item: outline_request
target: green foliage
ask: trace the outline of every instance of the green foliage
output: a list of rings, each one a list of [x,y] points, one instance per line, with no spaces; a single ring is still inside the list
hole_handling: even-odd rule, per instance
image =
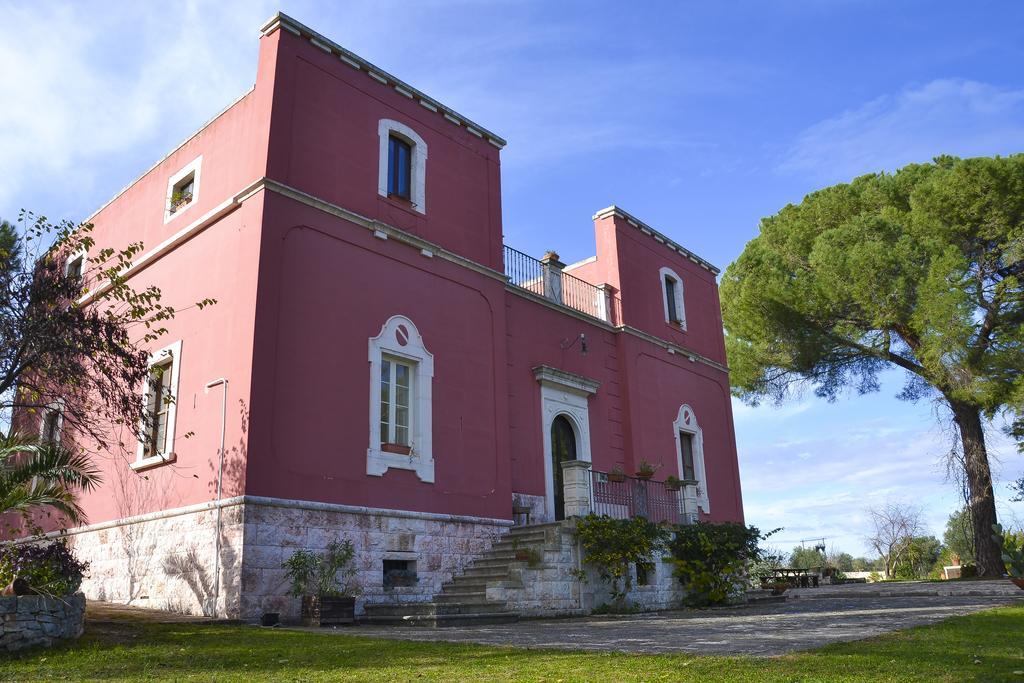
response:
[[[939,540],[930,536],[925,537],[914,537],[908,540],[905,550],[900,555],[893,568],[893,578],[902,579],[918,579],[927,577],[939,558],[942,547]]]
[[[610,583],[614,602],[621,602],[632,587],[630,565],[639,562],[648,562],[656,551],[664,547],[667,535],[665,527],[653,523],[642,517],[627,519],[615,519],[605,515],[591,514],[578,520],[575,533],[581,544],[584,554],[584,562],[596,568],[602,580]]]
[[[959,510],[951,514],[947,521],[943,539],[943,543],[952,555],[960,557],[961,564],[974,561],[974,545],[972,521],[969,507],[965,506]]]
[[[58,401],[62,406],[62,431],[69,436],[82,435],[112,453],[124,448],[125,432],[141,439],[150,426],[151,418],[138,393],[149,377],[149,352],[168,332],[168,326],[178,311],[163,301],[160,288],[151,285],[136,289],[132,266],[144,252],[144,245],[137,241],[114,248],[99,248],[92,235],[93,225],[51,221],[23,210],[17,227],[0,220],[0,415],[11,424],[31,430],[32,418]],[[70,258],[84,253],[81,274],[66,272]],[[215,304],[214,299],[204,299],[195,304],[199,309]]]
[[[864,392],[878,390],[878,372],[893,364],[909,372],[902,398],[916,398],[935,388],[954,398],[993,410],[1011,403],[1015,392],[1024,392],[1013,369],[1024,366],[1024,332],[1020,324],[1024,303],[1020,264],[1024,256],[1024,154],[1002,158],[956,159],[942,156],[932,164],[910,165],[893,174],[873,174],[819,191],[763,220],[760,233],[724,274],[721,292],[732,380],[737,393],[746,399],[784,398],[795,383],[810,383],[818,395],[833,400],[845,386]]]
[[[77,493],[91,490],[101,482],[100,472],[91,464],[87,456],[54,443],[42,442],[37,438],[14,433],[9,435],[0,435],[0,514],[14,512],[26,517],[34,510],[52,508],[74,522],[82,521],[83,513],[77,501]]]
[[[698,522],[690,525],[678,525],[673,527],[674,535],[668,546],[671,552],[675,575],[687,590],[686,603],[697,608],[726,602],[743,582],[748,563],[760,559],[759,542],[772,534],[762,535],[757,528],[735,523],[720,523]]]
[[[940,156],[931,164],[912,164],[894,173],[871,174],[811,194],[762,221],[759,233],[722,277],[721,296],[731,380],[735,394],[751,403],[766,399],[781,401],[805,388],[830,401],[849,389],[862,394],[879,390],[882,370],[902,368],[906,380],[898,398],[909,400],[938,395],[949,408],[959,430],[974,513],[974,555],[984,573],[992,572],[999,558],[986,528],[996,515],[981,419],[1001,412],[1016,420],[1016,435],[1024,437],[1024,381],[1020,372],[1024,359],[1024,153],[1006,157],[961,159]]]
[[[362,591],[355,578],[356,570],[353,562],[355,551],[353,544],[348,540],[331,542],[322,554],[303,549],[296,550],[282,565],[290,585],[289,594],[295,597],[312,596],[322,597],[335,596],[356,596]]]
[[[1016,578],[1024,578],[1024,532],[1005,532],[1000,524],[996,524],[993,527],[993,537],[1001,549],[1001,556],[1009,576]]]
[[[836,567],[839,571],[844,572],[854,571],[854,559],[851,554],[844,552],[840,552],[829,560],[829,564]]]
[[[0,546],[0,587],[7,587],[16,577],[25,580],[32,589],[43,595],[62,596],[74,594],[80,587],[89,563],[79,561],[64,541],[56,541],[46,544],[35,544],[27,543],[19,544],[7,543]]]
[[[819,568],[823,567],[827,564],[825,556],[821,551],[813,547],[798,546],[794,548],[790,556],[789,563],[791,567],[802,569]]]

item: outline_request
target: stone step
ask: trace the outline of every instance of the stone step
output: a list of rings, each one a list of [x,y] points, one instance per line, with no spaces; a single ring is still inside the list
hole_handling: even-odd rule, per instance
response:
[[[442,587],[441,592],[437,594],[437,597],[444,596],[473,596],[486,594],[486,584],[481,584],[461,585],[457,583],[446,584]]]
[[[506,565],[500,565],[479,567],[474,565],[467,569],[460,575],[456,578],[478,578],[492,580],[499,580],[508,576],[508,569]]]
[[[452,602],[438,603],[434,602],[424,603],[389,604],[383,603],[365,606],[366,616],[377,617],[401,617],[419,615],[439,615],[492,613],[504,610],[505,606],[497,602],[480,602],[464,603]]]
[[[502,611],[468,614],[439,614],[431,615],[427,614],[396,616],[365,616],[359,619],[359,624],[387,625],[434,628],[443,627],[485,625],[515,623],[520,619],[514,612]]]
[[[461,576],[456,578],[442,586],[442,591],[453,592],[457,592],[461,591],[466,592],[470,592],[485,591],[488,584],[506,580],[508,576],[500,578],[482,578]]]
[[[478,593],[445,593],[443,591],[434,596],[434,602],[441,604],[459,603],[462,604],[495,604],[487,600],[486,593],[482,591]],[[504,609],[504,604],[500,606]]]

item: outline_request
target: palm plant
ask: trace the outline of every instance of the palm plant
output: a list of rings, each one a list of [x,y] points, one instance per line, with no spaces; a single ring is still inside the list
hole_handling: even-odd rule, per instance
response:
[[[13,432],[7,435],[0,434],[0,514],[13,512],[25,514],[34,509],[48,507],[56,509],[75,524],[84,518],[84,513],[77,501],[77,493],[91,490],[101,482],[100,473],[84,454],[71,450],[59,444]]]

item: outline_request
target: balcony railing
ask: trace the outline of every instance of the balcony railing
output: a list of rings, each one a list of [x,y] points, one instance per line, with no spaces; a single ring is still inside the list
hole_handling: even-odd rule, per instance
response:
[[[620,307],[619,298],[613,295],[605,288],[592,284],[563,271],[563,265],[554,260],[538,260],[505,244],[504,249],[504,262],[505,274],[511,284],[552,301],[609,323],[618,324]]]
[[[620,519],[643,517],[655,523],[689,524],[694,521],[695,513],[686,512],[684,491],[669,489],[664,482],[611,474],[597,471],[591,471],[592,509],[594,513]]]

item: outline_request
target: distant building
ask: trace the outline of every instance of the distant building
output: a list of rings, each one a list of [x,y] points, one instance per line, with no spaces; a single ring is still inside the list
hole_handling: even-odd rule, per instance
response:
[[[141,442],[100,456],[106,483],[83,501],[90,523],[68,532],[79,554],[91,562],[88,596],[161,608],[253,618],[268,610],[294,613],[298,602],[286,597],[281,562],[297,547],[321,548],[339,536],[355,542],[366,605],[389,599],[427,601],[514,526],[535,525],[594,510],[618,516],[643,515],[660,520],[742,520],[740,487],[715,267],[620,208],[610,207],[595,214],[596,256],[565,266],[554,252],[538,260],[502,245],[500,137],[282,14],[263,26],[255,86],[90,217],[98,246],[146,245],[130,274],[136,290],[153,283],[177,307],[209,296],[219,303],[205,310],[181,309],[151,361],[162,379],[142,391],[158,426]],[[386,584],[389,570],[416,578],[397,592]],[[651,483],[633,477],[642,460],[658,466]],[[669,475],[692,482],[676,492],[662,483]],[[217,456],[224,431],[223,468]]]

